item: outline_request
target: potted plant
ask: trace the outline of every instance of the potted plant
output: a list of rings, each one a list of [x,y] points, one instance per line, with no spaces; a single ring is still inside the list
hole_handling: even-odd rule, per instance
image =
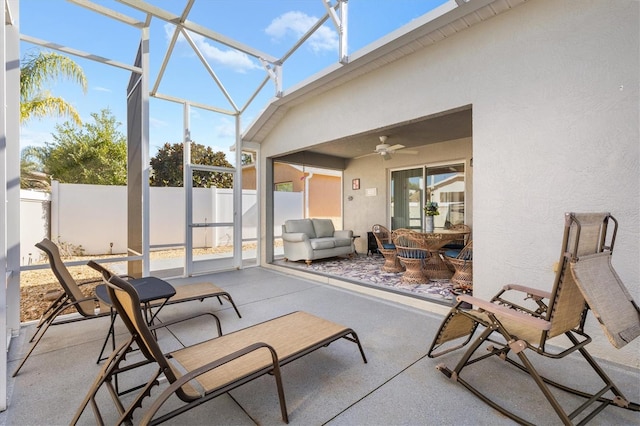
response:
[[[439,207],[437,202],[427,201],[424,206],[425,220],[425,232],[433,232],[434,228],[434,216],[435,216],[440,214],[438,208]]]

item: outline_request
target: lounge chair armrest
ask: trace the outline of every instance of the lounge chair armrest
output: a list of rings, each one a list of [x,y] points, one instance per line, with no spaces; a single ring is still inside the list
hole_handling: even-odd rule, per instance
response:
[[[283,233],[281,238],[285,241],[292,242],[299,242],[306,241],[310,238],[304,233]]]
[[[91,260],[87,263],[87,267],[88,266],[102,274],[104,278],[108,280],[113,274],[109,270],[98,263],[92,260]],[[132,276],[127,274],[123,274],[121,275],[116,275],[121,278],[129,280],[130,279],[136,278]],[[100,282],[103,280],[99,279],[101,280],[99,280],[95,282]]]
[[[551,323],[540,318],[537,318],[525,313],[500,305],[493,303],[466,294],[458,295],[456,300],[469,303],[479,308],[484,311],[494,314],[506,317],[510,319],[518,322],[527,326],[533,327],[540,330],[549,330],[551,327]]]
[[[513,290],[523,292],[535,297],[550,299],[551,297],[551,293],[546,291],[529,287],[516,284],[508,284],[503,287],[504,291]]]
[[[94,296],[88,296],[70,303],[69,306],[71,306],[79,304],[83,302],[89,301],[98,302],[99,300]]]
[[[100,279],[87,280],[89,281],[78,282],[77,284],[79,287],[82,286],[90,284],[98,283],[102,283],[103,282],[102,278],[98,278]]]
[[[129,280],[133,279],[137,278],[136,277],[126,274],[122,274],[124,275],[117,275],[121,278]]]
[[[178,389],[197,377],[223,365],[233,360],[241,357],[260,349],[266,348],[271,352],[274,374],[279,380],[280,372],[277,353],[274,348],[263,342],[257,342],[206,364],[181,376],[161,393],[153,402],[145,413],[144,417],[140,420],[140,424],[150,424],[154,416],[162,406]]]
[[[213,317],[217,325],[218,337],[222,335],[221,324],[218,317],[214,313],[210,312],[203,312],[195,314],[185,317],[183,317],[168,321],[164,321],[160,323],[156,323],[150,326],[149,325],[149,330],[156,330],[161,328],[165,328],[170,326],[202,316],[209,315]]]

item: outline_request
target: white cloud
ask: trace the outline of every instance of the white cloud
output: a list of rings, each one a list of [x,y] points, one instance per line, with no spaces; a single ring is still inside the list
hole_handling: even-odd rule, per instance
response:
[[[232,49],[228,49],[224,50],[217,47],[208,39],[198,34],[189,33],[196,46],[207,60],[232,69],[237,72],[242,73],[255,69],[262,69],[262,66],[255,61],[248,55],[242,52]],[[169,41],[174,33],[175,27],[170,24],[165,24],[165,33]],[[186,40],[181,34],[178,40],[179,43],[188,44]]]
[[[228,119],[224,118],[220,120],[220,123],[215,128],[216,135],[220,138],[231,138],[232,141],[235,136],[235,123]]]
[[[265,33],[270,36],[275,41],[279,41],[289,37],[298,39],[306,33],[319,19],[298,11],[290,11],[274,19],[269,26],[265,29]],[[315,53],[320,53],[324,51],[335,51],[338,47],[338,34],[328,26],[324,25],[314,32],[314,33],[307,41],[309,48]]]
[[[113,90],[104,87],[98,86],[96,86],[92,89],[98,91],[111,93],[112,91]]]
[[[44,146],[46,142],[51,142],[52,140],[51,132],[43,131],[34,131],[26,127],[21,127],[20,132],[20,148],[22,149],[28,146]]]
[[[189,111],[191,120],[192,119],[197,120],[201,118],[202,118],[202,116],[199,111],[199,110],[195,108],[191,108]]]
[[[150,126],[156,128],[161,128],[168,127],[169,124],[165,121],[152,117],[149,118]]]

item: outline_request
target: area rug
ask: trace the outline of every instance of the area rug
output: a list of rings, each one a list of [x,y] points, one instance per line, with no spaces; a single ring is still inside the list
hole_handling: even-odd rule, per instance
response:
[[[448,280],[431,280],[427,283],[421,284],[409,284],[401,282],[402,273],[395,273],[385,272],[380,269],[384,263],[384,258],[379,255],[368,256],[364,255],[359,255],[351,259],[339,257],[315,260],[309,265],[302,261],[295,262],[291,261],[285,262],[284,260],[275,262],[279,265],[290,267],[359,284],[391,291],[395,293],[405,293],[412,296],[449,305],[453,304],[452,283]]]

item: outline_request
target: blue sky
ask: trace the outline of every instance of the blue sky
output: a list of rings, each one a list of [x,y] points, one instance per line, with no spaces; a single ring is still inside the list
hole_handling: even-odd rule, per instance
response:
[[[322,0],[196,0],[187,19],[225,36],[278,58],[292,48],[302,34],[325,13]],[[20,30],[22,34],[128,64],[133,64],[140,37],[139,30],[63,0],[20,0]],[[91,114],[108,107],[121,124],[119,130],[126,134],[126,87],[131,74],[126,70],[71,56],[84,69],[90,87],[85,95],[79,87],[62,81],[47,87],[53,95],[62,97],[76,107],[84,121],[91,121]],[[351,54],[428,12],[447,0],[348,0],[348,50]],[[185,39],[180,38],[158,88],[159,93],[228,110],[233,109]],[[254,58],[193,34],[194,41],[238,107],[243,107],[266,75],[260,63]],[[287,89],[338,61],[338,36],[332,23],[328,21],[286,61],[283,67],[283,89]],[[192,107],[190,118],[193,141],[227,152],[234,141],[234,117]],[[150,103],[150,155],[154,156],[158,147],[167,142],[182,142],[183,110],[180,104],[151,98]],[[151,25],[150,68],[150,90],[155,84],[175,26],[154,18]],[[53,141],[54,126],[65,122],[65,118],[31,120],[21,127],[21,146],[38,145]],[[275,94],[275,86],[269,81],[241,118],[243,130],[252,122]],[[93,0],[98,4],[143,21],[143,14],[114,0]],[[153,5],[177,15],[182,13],[186,0],[147,0]],[[21,58],[41,47],[25,42],[21,42]]]

